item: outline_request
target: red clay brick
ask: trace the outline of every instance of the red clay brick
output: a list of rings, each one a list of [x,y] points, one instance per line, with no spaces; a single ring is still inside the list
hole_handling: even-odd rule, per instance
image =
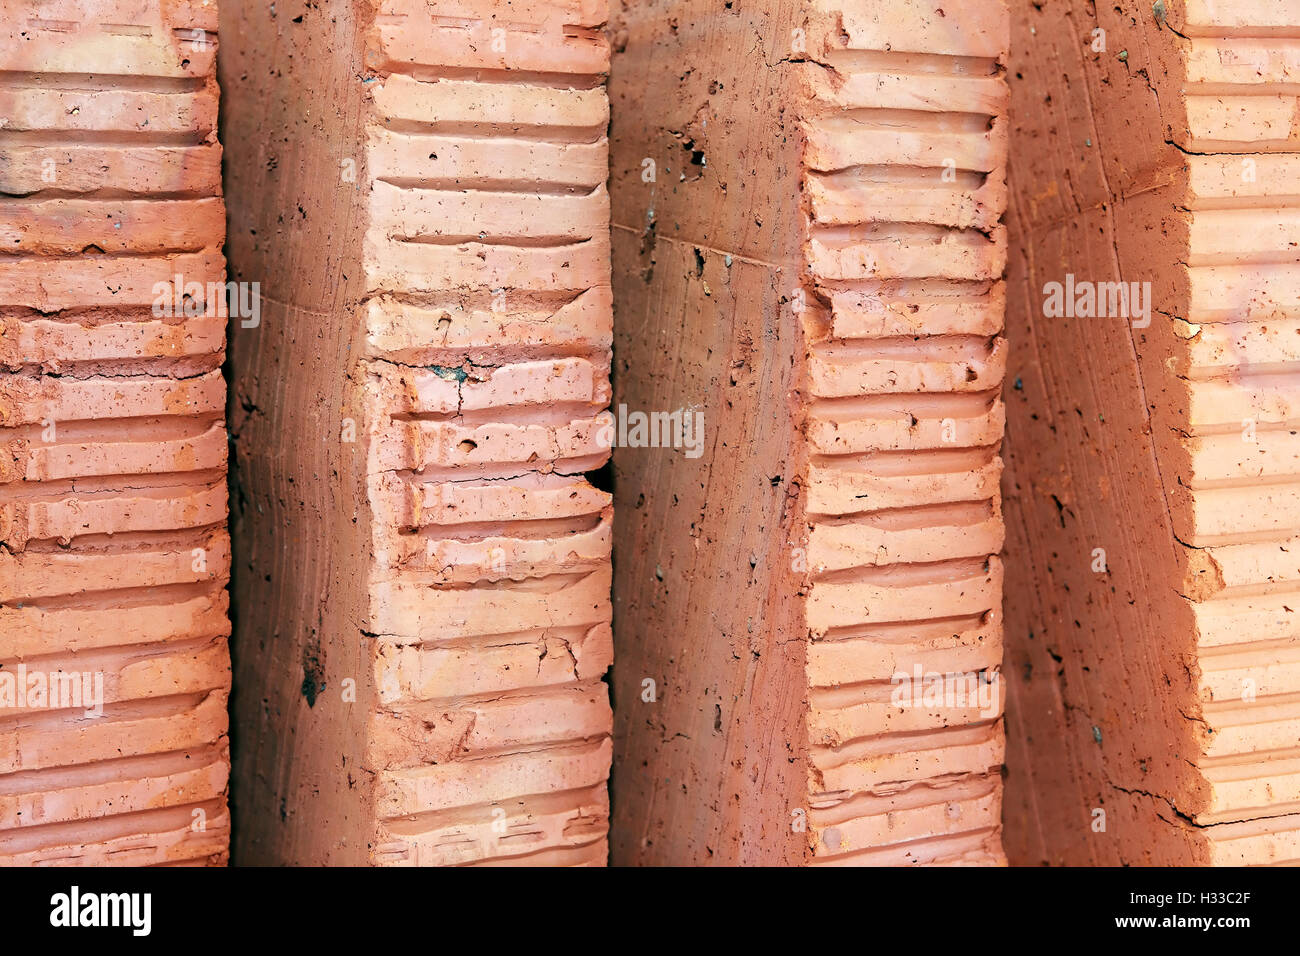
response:
[[[1009,741],[1006,839],[1012,862],[1122,865],[1273,864],[1300,862],[1300,670],[1293,596],[1300,581],[1295,372],[1300,277],[1295,186],[1300,168],[1296,88],[1300,11],[1273,0],[1189,1],[1159,7],[1136,3],[1098,12],[1106,50],[1079,43],[1092,20],[1031,15],[1018,29],[1012,151],[1024,163],[1011,204],[1018,239],[1011,255],[1011,367],[1024,384],[1009,413],[1009,553],[1022,557],[1008,572]],[[1076,281],[1150,283],[1147,315],[1050,316],[1043,313],[1047,285]],[[1088,106],[1062,113],[1057,100]]]
[[[6,699],[0,715],[0,865],[225,863],[228,846],[226,701],[229,689],[226,504],[223,360],[225,319],[211,301],[194,317],[155,316],[156,283],[224,281],[224,218],[216,137],[215,3],[54,0],[11,4],[0,16],[0,243],[0,600],[0,675],[91,673],[103,684],[103,715],[89,719],[65,701]]]
[[[707,451],[698,462],[632,448],[614,453],[620,513],[615,532],[616,750],[613,860],[618,863],[999,863],[1001,728],[1001,518],[1000,506],[1005,228],[1008,93],[1004,80],[1009,11],[1000,0],[871,3],[817,1],[782,10],[708,4],[623,5],[611,19],[620,42],[612,77],[617,404],[652,409],[699,403],[708,426]],[[900,706],[891,699],[895,675],[914,669],[990,679],[989,706]],[[698,73],[663,69],[663,63],[707,63]],[[642,696],[646,677],[659,687],[654,702]]]
[[[604,3],[385,2],[351,5],[328,24],[310,11],[294,26],[250,4],[228,6],[243,35],[261,38],[228,64],[227,101],[239,135],[256,135],[267,67],[286,64],[280,38],[300,54],[273,87],[271,114],[293,130],[272,174],[253,153],[231,162],[236,219],[250,226],[233,234],[232,268],[273,288],[265,329],[236,340],[236,398],[248,412],[239,425],[237,480],[250,500],[234,525],[251,558],[248,577],[236,574],[248,695],[236,718],[251,740],[235,785],[249,818],[236,852],[247,861],[429,864],[604,864],[611,715],[602,676],[611,664],[610,497],[583,477],[608,459],[610,311],[605,72]],[[301,566],[283,565],[285,537],[308,556]],[[355,183],[340,174],[341,158],[354,161]],[[339,688],[350,679],[357,702],[343,701]],[[333,84],[321,117],[319,83]],[[275,219],[298,207],[292,229]],[[352,421],[356,442],[338,439]]]

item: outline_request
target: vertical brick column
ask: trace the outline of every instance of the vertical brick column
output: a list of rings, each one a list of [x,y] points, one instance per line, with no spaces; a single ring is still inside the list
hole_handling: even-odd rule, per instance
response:
[[[1012,192],[1019,239],[1010,264],[1014,281],[1012,370],[1025,387],[1010,403],[1009,526],[1016,529],[1009,552],[1028,562],[1007,577],[1012,691],[1007,826],[1007,850],[1014,862],[1270,864],[1300,862],[1300,558],[1300,482],[1295,373],[1300,356],[1300,214],[1297,210],[1300,9],[1268,0],[1166,0],[1089,13],[1032,15],[1017,30],[1014,155],[1025,157]],[[1075,286],[1123,282],[1125,298],[1099,288],[1095,307],[1045,314],[1045,286],[1069,276]],[[1114,311],[1135,296],[1145,314]]]
[[[237,13],[244,34],[270,37],[229,63],[233,123],[253,134],[255,109],[264,99],[289,132],[272,168],[253,155],[239,161],[232,267],[276,289],[264,332],[238,345],[239,471],[247,503],[237,512],[236,541],[248,541],[250,570],[236,575],[236,594],[270,614],[250,614],[240,636],[252,691],[236,713],[252,744],[237,760],[237,789],[256,818],[239,847],[247,860],[425,865],[492,863],[599,865],[606,861],[611,712],[602,676],[611,663],[611,498],[586,478],[609,458],[610,311],[605,73],[604,4],[385,1],[344,5],[336,17],[308,10],[298,23],[248,2]],[[286,566],[263,514],[284,522],[306,558],[302,567]]]
[[[228,845],[226,704],[229,686],[224,391],[224,219],[217,138],[216,4],[111,0],[20,2],[0,12],[0,577],[0,865],[225,863]]]
[[[1009,30],[1007,5],[1000,0],[941,5],[923,0],[894,0],[886,4],[820,3],[816,9],[804,117],[805,280],[808,307],[801,313],[808,351],[803,391],[809,463],[807,490],[808,566],[809,795],[817,861],[866,864],[1000,861],[1002,593],[1001,444],[1005,413],[1000,395],[1006,352],[1003,336],[1007,138],[1005,63]]]
[[[1207,793],[1194,818],[1208,839],[1207,858],[1217,865],[1300,863],[1300,620],[1293,596],[1300,588],[1300,390],[1294,381],[1300,362],[1300,125],[1300,7],[1256,1],[1226,5],[1197,0],[1176,5],[1170,26],[1183,35],[1186,136],[1174,137],[1185,156],[1189,218],[1186,309],[1175,312],[1177,396],[1171,412],[1180,446],[1169,462],[1175,533],[1187,560],[1184,593],[1192,600],[1205,735],[1197,766]]]
[[[602,675],[611,664],[610,498],[584,477],[609,458],[610,306],[605,73],[609,62],[601,2],[538,2],[515,8],[487,0],[437,4],[384,0],[366,45],[374,80],[366,126],[369,202],[364,264],[368,289],[364,301],[368,495],[374,517],[370,620],[378,698],[367,759],[377,778],[378,862],[425,864],[506,860],[528,865],[604,864],[611,715]]]
[[[619,863],[830,864],[999,863],[1001,725],[1001,460],[1005,229],[1007,7],[1002,2],[809,2],[800,4],[626,3],[610,16],[616,50],[611,78],[617,405],[653,412],[699,403],[706,419],[702,456],[633,447],[616,450],[614,860]]]

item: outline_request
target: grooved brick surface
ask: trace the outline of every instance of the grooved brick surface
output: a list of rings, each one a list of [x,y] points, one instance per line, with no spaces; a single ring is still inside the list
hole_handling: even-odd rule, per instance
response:
[[[227,700],[229,692],[225,392],[220,370],[224,348],[224,220],[217,139],[216,10],[214,3],[141,0],[19,1],[0,11],[0,434],[0,865],[222,864],[229,850]],[[187,308],[155,310],[161,284],[177,280],[194,285]]]
[[[1300,167],[1300,61],[1292,38],[1300,37],[1300,8],[1257,0],[1226,7],[1197,0],[1178,7],[1177,29],[1189,39],[1183,47],[1187,166],[1189,219],[1186,310],[1174,324],[1181,347],[1174,351],[1182,408],[1174,426],[1181,435],[1177,454],[1161,459],[1182,488],[1171,500],[1176,536],[1184,545],[1188,564],[1183,590],[1191,599],[1200,676],[1198,690],[1206,731],[1197,769],[1207,794],[1194,819],[1207,832],[1209,861],[1218,865],[1300,863],[1300,626],[1288,595],[1300,587],[1300,444],[1294,426],[1300,415],[1300,393],[1291,382],[1300,354],[1295,338],[1300,331]]]
[[[1013,153],[1030,157],[1013,188],[1014,215],[1023,238],[1012,257],[1013,297],[1013,366],[1025,389],[1011,404],[1008,508],[1014,553],[1031,559],[1008,574],[1011,699],[1007,845],[1012,862],[1270,864],[1300,862],[1300,626],[1296,622],[1300,520],[1294,375],[1300,286],[1296,185],[1300,171],[1294,37],[1300,36],[1300,11],[1283,2],[1177,0],[1156,11],[1142,2],[1096,21],[1107,33],[1107,52],[1096,54],[1060,27],[1068,19],[1090,31],[1088,18],[1029,18],[1039,38],[1013,67],[1030,85],[1061,75],[1091,106],[1067,117],[1055,112],[1056,81],[1017,97]],[[1040,292],[1070,272],[1076,280],[1150,282],[1148,325],[1127,316],[1045,317]],[[1048,71],[1039,57],[1058,51]]]
[[[584,478],[608,458],[610,310],[606,126],[609,112],[601,78],[609,66],[602,3],[534,3],[525,8],[387,0],[379,5],[367,62],[378,74],[366,131],[370,160],[369,223],[365,241],[369,500],[375,517],[370,617],[379,705],[372,721],[367,767],[376,773],[378,832],[374,860],[385,863],[442,864],[490,861],[548,865],[605,863],[611,716],[602,676],[611,664],[610,497]]]
[[[289,162],[324,166],[290,189],[309,223],[351,217],[358,241],[322,235],[330,274],[319,286],[293,276],[291,266],[268,266],[288,290],[283,317],[348,345],[327,351],[320,375],[346,384],[326,426],[308,424],[342,464],[301,473],[359,516],[349,544],[306,519],[300,531],[335,569],[350,565],[347,582],[323,585],[339,602],[319,613],[301,607],[252,628],[267,635],[276,624],[289,639],[266,652],[300,660],[308,696],[289,686],[272,692],[274,715],[240,714],[247,725],[310,736],[314,743],[297,755],[263,744],[248,772],[272,762],[289,783],[250,797],[255,806],[294,814],[285,837],[266,826],[249,835],[248,858],[294,862],[342,860],[387,865],[603,865],[606,859],[611,712],[602,676],[611,664],[611,500],[585,478],[609,457],[611,309],[607,177],[604,4],[582,2],[474,3],[387,1],[351,5],[347,22],[304,17],[304,42],[338,66],[348,48],[360,61],[325,134],[306,133]],[[296,340],[250,344],[250,373],[238,383],[254,405],[312,399],[266,395],[279,369],[310,361],[311,346]],[[249,487],[259,502],[275,480],[265,448],[248,441]],[[250,232],[235,266],[265,269],[272,256]],[[273,601],[292,602],[293,577],[266,587]],[[342,174],[333,144],[355,161],[355,182]],[[356,702],[340,701],[339,684],[351,678],[359,689]],[[342,301],[330,298],[341,276],[348,284]],[[277,95],[300,96],[292,76]],[[315,796],[323,776],[338,795]],[[252,188],[282,189],[269,177]],[[249,163],[238,175],[262,177]]]
[[[1000,0],[942,4],[911,0],[883,5],[826,2],[816,10],[806,71],[811,93],[804,109],[805,283],[809,306],[801,315],[809,347],[804,388],[809,463],[807,501],[809,583],[806,596],[810,822],[817,862],[845,864],[1000,863],[1001,665],[1002,525],[998,484],[1004,412],[1000,394],[1006,351],[1002,331],[1006,234],[1000,220],[1006,197],[1008,91],[1003,78],[1009,29],[1007,6]],[[953,693],[935,696],[948,674]]]

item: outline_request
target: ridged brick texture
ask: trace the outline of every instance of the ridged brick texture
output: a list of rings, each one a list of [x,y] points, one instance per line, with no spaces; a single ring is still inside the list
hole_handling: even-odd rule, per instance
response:
[[[1188,569],[1183,591],[1193,603],[1204,736],[1196,770],[1204,780],[1205,798],[1192,817],[1208,838],[1209,861],[1215,864],[1300,863],[1300,607],[1296,603],[1300,579],[1300,385],[1300,6],[1276,0],[1191,0],[1175,9],[1173,23],[1183,41],[1186,136],[1177,143],[1185,151],[1189,218],[1186,307],[1173,322],[1180,341],[1170,368],[1184,391],[1174,426],[1180,435],[1177,453],[1161,459],[1179,489],[1170,499],[1176,537],[1187,546]]]
[[[14,0],[0,12],[0,506],[0,674],[91,675],[102,678],[102,716],[62,701],[11,698],[0,709],[0,865],[223,864],[229,847],[227,705],[229,687],[224,387],[221,375],[226,321],[214,283],[224,283],[224,219],[217,138],[216,7],[212,2],[125,0]],[[196,285],[186,311],[156,315],[157,285],[177,278]]]
[[[365,244],[367,295],[364,302],[369,498],[374,515],[370,618],[379,708],[372,718],[367,764],[376,772],[377,862],[396,864],[516,863],[526,865],[605,864],[611,715],[603,675],[611,663],[611,498],[584,477],[608,460],[611,311],[607,176],[605,3],[582,0],[515,3],[383,0],[367,48],[375,80],[366,130],[370,204]]]
[[[817,863],[882,865],[1003,863],[1000,841],[1002,566],[1001,470],[1004,282],[1008,91],[1004,75],[1009,29],[1007,5],[999,0],[936,4],[927,0],[897,0],[891,4],[827,2],[814,12],[804,120],[805,278],[807,501],[809,583],[806,594],[810,820]],[[915,699],[890,700],[906,674]],[[946,680],[953,689],[947,698],[923,695]]]
[[[246,558],[235,571],[237,622],[236,798],[251,822],[236,838],[236,862],[402,865],[602,865],[606,862],[611,712],[603,676],[611,662],[611,499],[586,478],[609,458],[611,314],[604,5],[599,3],[387,0],[292,12],[249,1],[237,6],[231,27],[254,40],[222,62],[231,127],[252,138],[267,121],[286,131],[266,152],[231,162],[231,268],[275,290],[262,329],[235,336],[235,539]]]
[[[1012,155],[1025,157],[1012,182],[1013,286],[1011,374],[1023,391],[1009,392],[1008,553],[1025,561],[1008,569],[1009,752],[1005,843],[1012,863],[1275,864],[1300,862],[1300,481],[1296,376],[1300,327],[1300,8],[1284,0],[1145,0],[1090,12],[1070,2],[1030,14],[1015,36]],[[1069,274],[1077,280],[1150,282],[1149,324],[1130,316],[1045,316],[1043,286]],[[1097,50],[1094,29],[1106,30],[1106,50]]]

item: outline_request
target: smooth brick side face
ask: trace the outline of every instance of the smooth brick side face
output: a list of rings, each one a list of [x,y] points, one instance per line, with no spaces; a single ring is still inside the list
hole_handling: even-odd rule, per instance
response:
[[[304,677],[310,700],[286,680],[267,688],[270,716],[255,705],[239,713],[240,724],[263,738],[238,770],[256,811],[288,818],[254,823],[243,850],[249,860],[397,865],[603,865],[606,859],[611,710],[602,676],[611,665],[611,498],[585,478],[609,458],[611,308],[606,128],[604,4],[385,2],[349,5],[347,18],[328,22],[309,13],[296,29],[306,67],[274,85],[273,96],[291,126],[318,102],[312,71],[324,63],[346,83],[315,129],[294,131],[283,181],[246,162],[237,174],[251,189],[246,216],[302,205],[302,234],[261,218],[231,255],[238,268],[264,272],[294,305],[276,317],[295,331],[272,331],[274,347],[251,340],[237,382],[251,405],[310,406],[299,429],[256,422],[241,455],[257,507],[282,510],[318,561],[268,582],[277,557],[253,507],[244,515],[255,568],[237,590],[278,607],[271,620],[249,621],[248,655],[282,660]],[[274,501],[276,440],[283,441],[310,496]],[[333,392],[325,402],[280,378],[302,367]],[[292,250],[284,260],[252,234],[264,224]],[[252,76],[281,55],[269,45],[249,52]],[[296,605],[295,591],[330,593],[318,609]],[[294,263],[319,251],[320,271],[297,276]],[[240,80],[238,106],[257,102],[257,84]],[[273,742],[286,734],[310,741],[295,753]],[[325,448],[323,468],[307,443]],[[274,17],[261,29],[290,30]],[[246,3],[250,23],[266,13]],[[277,766],[277,782],[258,779]]]
[[[229,853],[227,703],[229,694],[225,389],[220,370],[225,346],[224,219],[217,138],[216,7],[212,2],[18,1],[0,14],[0,236],[5,250],[0,260],[0,865],[222,864]]]

